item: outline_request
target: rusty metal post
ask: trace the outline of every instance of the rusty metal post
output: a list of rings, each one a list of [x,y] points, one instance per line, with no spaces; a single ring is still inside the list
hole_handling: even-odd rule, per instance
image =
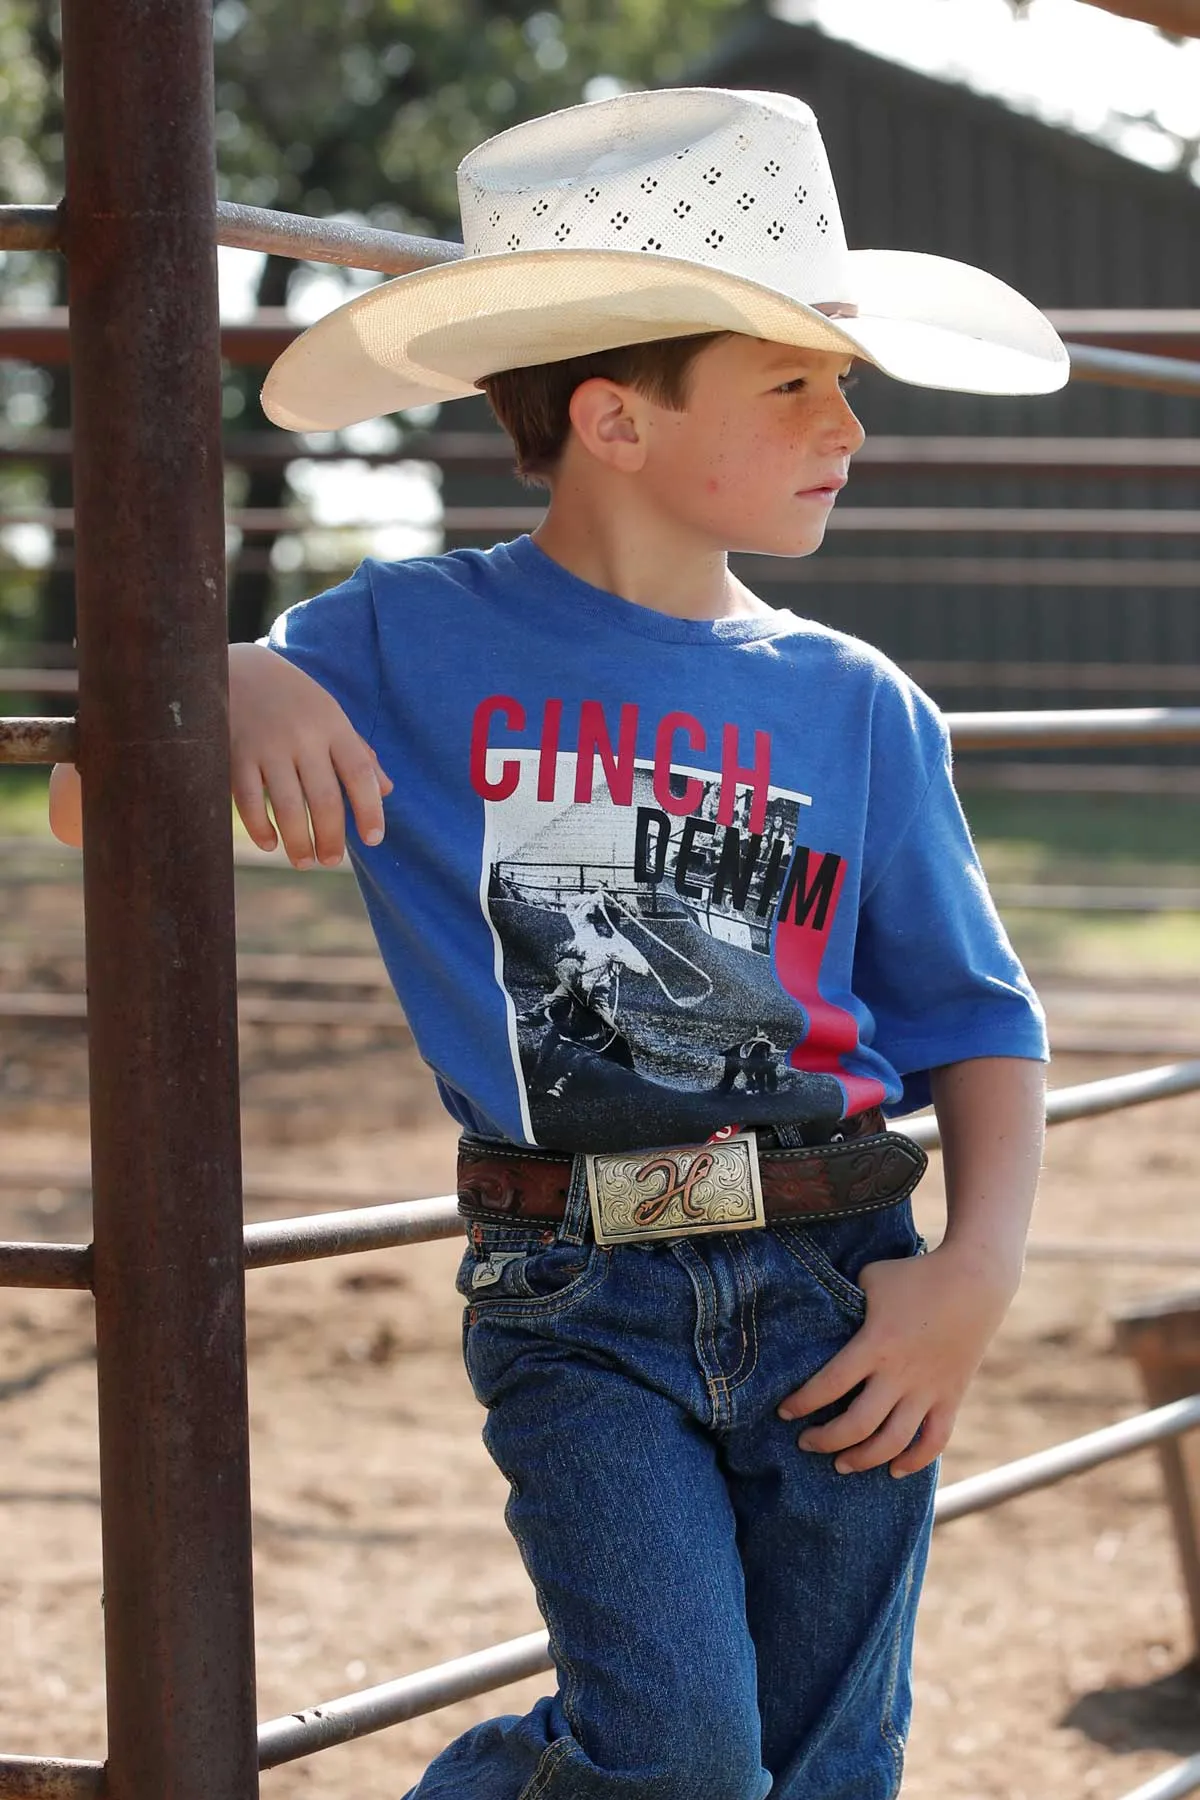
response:
[[[64,0],[63,17],[66,147],[65,246],[68,258],[74,406],[80,685],[79,760],[83,781],[101,1479],[111,1800],[252,1800],[257,1790],[224,581],[210,0]]]
[[[1149,1406],[1154,1407],[1200,1393],[1200,1291],[1163,1296],[1122,1309],[1114,1320],[1117,1347],[1135,1359]],[[1161,1442],[1159,1454],[1193,1637],[1193,1651],[1200,1656],[1200,1440],[1195,1435]]]

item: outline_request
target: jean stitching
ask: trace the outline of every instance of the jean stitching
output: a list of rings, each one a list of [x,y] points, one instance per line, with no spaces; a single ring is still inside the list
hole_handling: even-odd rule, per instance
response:
[[[794,1235],[780,1231],[778,1237],[781,1244],[807,1271],[827,1293],[857,1320],[861,1320],[865,1312],[866,1300],[862,1290],[845,1280],[802,1231]]]
[[[685,1239],[672,1245],[672,1250],[688,1272],[696,1299],[697,1317],[693,1342],[698,1363],[703,1373],[714,1411],[713,1427],[719,1423],[717,1416],[725,1381],[716,1358],[716,1347],[713,1332],[716,1316],[716,1294],[708,1266]],[[702,1274],[711,1303],[712,1327],[707,1324],[709,1311],[696,1273]],[[712,1355],[706,1353],[705,1338],[711,1341]]]
[[[719,1317],[719,1299],[712,1271],[702,1256],[697,1255],[696,1261],[706,1283],[710,1304],[708,1311],[707,1338],[709,1354],[702,1354],[701,1358],[712,1395],[714,1406],[714,1426],[719,1424],[719,1411],[723,1402],[727,1401],[727,1381],[721,1366],[717,1350],[716,1334]]]
[[[552,1295],[532,1297],[528,1299],[471,1299],[469,1305],[478,1307],[480,1314],[492,1317],[543,1317],[554,1316],[567,1310],[579,1300],[590,1294],[606,1277],[610,1267],[609,1257],[598,1251],[598,1259],[593,1267],[575,1279],[564,1289]]]
[[[757,1287],[747,1255],[735,1236],[731,1236],[729,1246],[739,1290],[739,1314],[744,1318],[744,1302],[748,1285],[750,1304],[749,1334],[744,1324],[742,1328],[743,1350],[738,1364],[726,1381],[730,1391],[744,1384],[755,1372],[759,1355],[759,1343],[757,1327]],[[749,1367],[742,1372],[752,1345]],[[743,1269],[746,1273],[746,1285],[742,1284]]]
[[[536,1800],[545,1790],[558,1765],[580,1741],[580,1725],[575,1706],[580,1684],[578,1674],[563,1647],[556,1627],[553,1622],[542,1584],[533,1574],[532,1560],[514,1523],[515,1514],[510,1511],[514,1495],[510,1492],[510,1500],[505,1510],[510,1532],[517,1546],[547,1630],[549,1648],[561,1690],[562,1707],[572,1735],[552,1741],[541,1755],[526,1786],[520,1790],[516,1800]],[[506,1480],[510,1479],[493,1450],[492,1459]]]
[[[890,1648],[888,1674],[880,1725],[880,1735],[892,1758],[895,1770],[895,1781],[888,1800],[894,1800],[899,1791],[903,1774],[904,1740],[895,1729],[892,1717],[892,1710],[899,1673],[901,1648],[907,1615],[911,1602],[913,1583],[913,1565],[911,1555],[905,1569],[902,1600],[899,1610]]]
[[[528,1784],[518,1792],[517,1800],[536,1800],[544,1793],[558,1766],[563,1762],[574,1746],[575,1738],[565,1737],[551,1743],[541,1755]]]

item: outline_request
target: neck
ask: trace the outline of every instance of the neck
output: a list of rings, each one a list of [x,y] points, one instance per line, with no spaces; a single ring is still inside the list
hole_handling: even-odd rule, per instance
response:
[[[619,478],[578,480],[565,469],[556,478],[547,514],[531,536],[542,551],[576,577],[633,603],[676,618],[703,620],[770,611],[729,572],[725,551],[697,538],[691,530],[646,504],[635,483]]]

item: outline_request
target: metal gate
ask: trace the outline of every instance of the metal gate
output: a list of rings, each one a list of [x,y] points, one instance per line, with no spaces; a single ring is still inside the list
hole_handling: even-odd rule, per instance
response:
[[[215,204],[210,0],[63,0],[66,196],[60,208],[0,208],[0,250],[60,248],[70,263],[80,681],[78,720],[0,721],[0,762],[77,761],[82,772],[94,1210],[93,1245],[0,1244],[0,1285],[91,1288],[96,1304],[108,1719],[106,1763],[0,1756],[0,1797],[252,1800],[260,1770],[552,1666],[542,1633],[256,1727],[243,1269],[457,1234],[453,1196],[242,1228],[227,698],[216,242],[396,273],[459,256],[460,246]],[[1200,740],[1200,708],[970,716],[950,720],[957,748]],[[1200,1398],[1188,1398],[942,1492],[942,1521],[1200,1424]],[[1200,1063],[1103,1081],[1050,1098],[1050,1122],[1200,1087]],[[1200,366],[1093,348],[1074,352],[1075,375],[1200,392]]]

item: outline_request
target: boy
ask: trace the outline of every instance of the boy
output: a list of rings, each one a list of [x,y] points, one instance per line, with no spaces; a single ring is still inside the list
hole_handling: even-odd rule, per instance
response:
[[[909,381],[989,392],[1049,392],[1066,378],[1063,348],[1036,310],[991,278],[942,259],[848,250],[813,115],[789,96],[681,90],[620,96],[518,127],[476,150],[460,169],[467,257],[376,288],[316,325],[275,365],[264,402],[280,423],[312,430],[484,387],[527,475],[551,490],[544,523],[514,544],[361,570],[230,656],[235,798],[253,837],[274,844],[263,791],[296,866],[340,859],[347,802],[352,856],[377,936],[419,1045],[463,1134],[459,1167],[465,1364],[487,1416],[485,1443],[512,1486],[507,1515],[547,1622],[560,1687],[531,1710],[468,1730],[431,1764],[412,1800],[884,1800],[900,1786],[914,1612],[928,1545],[935,1469],[963,1393],[1015,1291],[1040,1156],[1044,1030],[1039,1008],[992,909],[950,781],[945,724],[899,669],[861,643],[767,606],[727,571],[726,552],[813,553],[863,433],[843,390],[858,355]],[[949,1206],[944,1242],[923,1256],[908,1201],[925,1158],[882,1120],[933,1096],[942,1131]],[[53,808],[59,835],[78,836],[70,774],[56,771]]]

